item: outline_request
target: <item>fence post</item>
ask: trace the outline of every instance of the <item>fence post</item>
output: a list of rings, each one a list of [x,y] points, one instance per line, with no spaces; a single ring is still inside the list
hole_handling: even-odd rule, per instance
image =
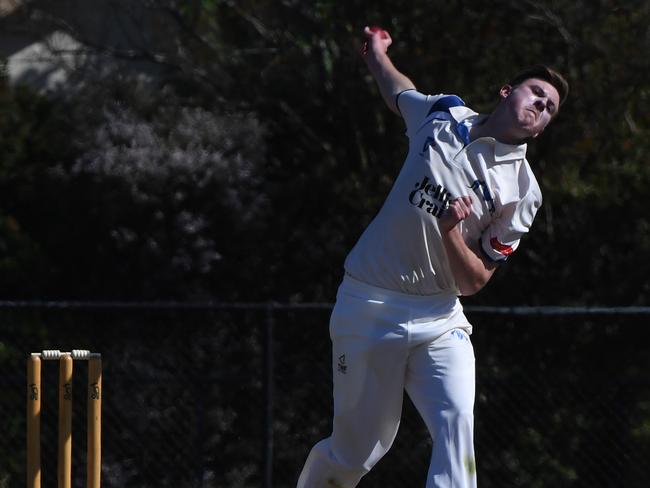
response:
[[[275,307],[273,302],[268,302],[266,308],[266,324],[264,338],[264,376],[263,383],[265,412],[264,447],[263,457],[264,461],[263,484],[264,488],[272,488],[273,462],[273,423],[274,419],[273,415],[274,405],[274,358],[273,343],[274,311]]]

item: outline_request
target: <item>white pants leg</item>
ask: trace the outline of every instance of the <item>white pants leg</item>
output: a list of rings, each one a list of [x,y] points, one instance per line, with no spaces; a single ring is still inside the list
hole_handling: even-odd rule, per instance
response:
[[[411,350],[407,371],[406,390],[427,426],[433,441],[433,447],[426,488],[476,488],[476,467],[473,442],[473,413],[475,390],[475,362],[472,344],[466,331],[454,328],[432,342],[424,343]]]
[[[316,444],[311,450],[298,481],[297,488],[355,488],[362,478],[391,447],[399,426],[405,387],[422,416],[434,440],[434,447],[426,488],[472,488],[476,486],[473,459],[473,446],[474,354],[466,332],[458,329],[441,334],[441,330],[448,327],[428,300],[407,298],[402,295],[349,286],[345,281],[339,292],[330,323],[333,353],[334,412],[332,435]],[[433,317],[430,322],[426,318],[429,314]]]
[[[310,452],[298,482],[298,488],[354,488],[359,481],[389,449],[397,433],[401,416],[407,356],[407,332],[405,326],[392,322],[385,306],[340,294],[329,325],[332,341],[334,414],[332,435],[316,444]]]

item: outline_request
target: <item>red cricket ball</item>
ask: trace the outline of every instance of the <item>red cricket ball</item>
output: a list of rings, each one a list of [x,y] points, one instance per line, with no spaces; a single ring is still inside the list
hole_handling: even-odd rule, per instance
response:
[[[388,38],[388,33],[380,27],[378,26],[371,26],[370,29],[373,32],[381,32],[381,36],[385,39]]]

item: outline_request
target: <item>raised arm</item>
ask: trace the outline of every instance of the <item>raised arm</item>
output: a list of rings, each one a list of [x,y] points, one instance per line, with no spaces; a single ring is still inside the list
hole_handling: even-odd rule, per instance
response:
[[[381,94],[389,109],[399,115],[399,111],[396,105],[396,97],[402,91],[416,88],[411,80],[395,68],[387,53],[388,48],[392,42],[390,35],[385,30],[374,28],[364,27],[364,33],[366,40],[362,55],[379,88]]]

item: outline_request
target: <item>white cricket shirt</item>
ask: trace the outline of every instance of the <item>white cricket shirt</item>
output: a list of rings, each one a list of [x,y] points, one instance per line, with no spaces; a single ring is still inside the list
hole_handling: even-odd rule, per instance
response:
[[[471,215],[459,224],[465,243],[480,241],[481,250],[492,260],[503,261],[518,247],[521,238],[529,229],[542,200],[541,191],[525,157],[526,145],[507,145],[488,137],[469,141],[469,129],[486,118],[467,108],[461,99],[453,95],[426,96],[412,89],[397,95],[398,107],[405,121],[409,140],[409,150],[404,164],[383,206],[345,259],[345,271],[354,278],[374,286],[414,295],[429,295],[459,292],[451,271],[438,226],[438,219],[452,198],[470,195],[473,201]]]

